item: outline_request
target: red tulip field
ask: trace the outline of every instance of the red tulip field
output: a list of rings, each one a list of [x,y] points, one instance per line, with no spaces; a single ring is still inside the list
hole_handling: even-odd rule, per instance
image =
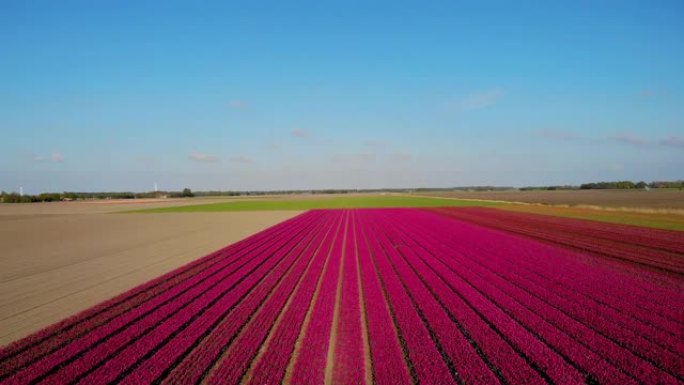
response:
[[[403,209],[312,210],[258,233],[7,346],[0,351],[0,384],[385,384],[675,384],[684,382],[684,233],[482,208]]]

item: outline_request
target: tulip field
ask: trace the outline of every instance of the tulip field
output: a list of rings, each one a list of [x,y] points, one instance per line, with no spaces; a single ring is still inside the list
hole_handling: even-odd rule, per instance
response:
[[[474,207],[445,208],[388,208],[311,210],[233,244],[0,349],[0,384],[419,384],[684,384],[684,233]]]

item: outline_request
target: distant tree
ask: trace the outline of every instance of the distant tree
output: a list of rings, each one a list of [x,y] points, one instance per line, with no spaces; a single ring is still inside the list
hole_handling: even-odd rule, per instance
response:
[[[643,189],[647,187],[647,184],[643,181],[641,181],[637,183],[636,182],[635,187],[638,189]]]
[[[64,198],[67,199],[74,200],[78,199],[78,195],[76,193],[72,192],[64,192],[63,195]]]
[[[194,195],[191,190],[192,189],[186,188],[184,188],[181,195],[183,197],[194,197]]]
[[[59,201],[63,198],[61,198],[61,194],[57,193],[42,193],[38,195],[37,200],[45,202]]]
[[[633,189],[637,186],[633,182],[629,181],[618,181],[616,182],[603,182],[582,184],[580,187],[582,189]]]
[[[680,180],[676,181],[655,181],[650,184],[649,183],[649,187],[654,188],[677,188],[681,189],[684,185],[684,181]]]
[[[23,195],[23,196],[15,192],[11,193],[10,193],[3,196],[3,202],[8,203],[28,203],[38,201],[38,198],[34,196],[28,195]]]
[[[633,189],[635,188],[635,184],[633,182],[629,181],[622,181],[617,183],[617,188],[624,189]]]

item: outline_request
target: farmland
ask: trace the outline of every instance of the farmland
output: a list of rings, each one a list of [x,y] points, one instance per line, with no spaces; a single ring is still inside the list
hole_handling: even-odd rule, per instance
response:
[[[519,191],[515,190],[471,192],[467,191],[439,192],[428,192],[419,194],[415,196],[429,196],[447,198],[470,199],[547,204],[548,205],[559,205],[639,209],[652,211],[663,210],[684,210],[684,191],[677,189],[655,189],[648,191],[640,189],[609,189],[607,190],[583,190]]]
[[[603,383],[607,384],[676,383],[684,381],[684,233],[552,217],[484,208],[462,207],[311,210],[214,252],[6,347],[0,353],[0,380],[4,384],[124,383],[205,384],[329,383],[426,384],[469,383]]]
[[[656,192],[646,197],[657,197],[654,199],[641,200],[641,204],[655,204],[650,208],[624,210],[606,206],[574,207],[530,203],[519,203],[486,199],[506,198],[495,191],[489,196],[489,192],[478,192],[464,196],[480,198],[455,198],[467,193],[442,193],[437,196],[425,195],[390,194],[386,195],[377,194],[323,195],[308,195],[276,196],[217,200],[204,199],[195,203],[191,201],[177,204],[143,208],[136,207],[125,211],[135,213],[190,213],[286,210],[300,210],[346,208],[386,208],[409,207],[494,207],[506,210],[582,219],[655,228],[684,231],[684,215],[676,209],[660,209],[656,207],[668,198],[671,205],[678,205],[684,196],[681,192],[671,191],[667,192]],[[609,202],[613,195],[647,194],[643,192],[631,192],[603,191],[598,193],[592,191],[590,195],[601,198],[588,201],[595,203]],[[523,196],[527,196],[527,192],[509,192],[507,196],[511,199]],[[543,202],[542,196],[530,195],[528,199],[540,198]],[[557,192],[532,192],[538,194],[552,194]],[[577,195],[583,192],[570,192]]]
[[[670,230],[675,230],[684,231],[684,217],[683,213],[668,213],[641,211],[635,211],[613,210],[603,207],[595,208],[571,207],[564,207],[530,204],[532,205],[505,204],[497,207],[505,210],[512,211],[538,214],[550,216],[556,216],[586,220],[655,228]]]
[[[420,197],[404,195],[390,195],[370,194],[368,195],[351,195],[347,196],[341,195],[329,197],[323,196],[309,196],[273,197],[269,199],[233,200],[214,203],[205,203],[194,205],[173,206],[135,210],[133,212],[150,213],[191,212],[255,211],[276,210],[298,210],[321,209],[352,208],[413,207],[471,206],[499,206],[503,204],[494,202],[476,202],[465,200],[443,199],[428,197]]]
[[[185,202],[166,200],[162,202],[62,202],[27,204],[0,204],[0,341],[0,347],[72,315],[220,248],[296,215],[299,211],[275,211],[175,214],[107,214],[112,211],[126,210],[132,207],[184,204]]]

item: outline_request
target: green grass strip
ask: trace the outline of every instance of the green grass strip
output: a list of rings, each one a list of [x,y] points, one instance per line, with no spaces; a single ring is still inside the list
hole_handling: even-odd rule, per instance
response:
[[[590,220],[611,223],[653,228],[659,229],[680,231],[684,231],[684,224],[680,221],[675,221],[664,219],[660,219],[656,217],[652,218],[637,218],[622,216],[619,214],[606,215],[574,214],[544,214],[549,215],[580,219]]]
[[[127,212],[148,213],[194,212],[256,211],[279,210],[300,210],[346,208],[375,208],[408,207],[481,206],[489,207],[502,205],[501,203],[491,202],[445,199],[438,199],[422,197],[396,196],[357,196],[307,199],[295,198],[260,200],[237,200],[206,204],[168,207],[129,211]]]
[[[681,221],[668,220],[657,215],[632,217],[631,213],[607,212],[585,213],[566,213],[549,208],[548,211],[540,210],[538,206],[522,206],[500,202],[450,199],[400,195],[376,195],[372,196],[342,196],[315,198],[288,197],[283,199],[278,198],[239,200],[227,200],[215,203],[124,211],[128,213],[173,213],[251,211],[296,210],[349,208],[436,207],[495,207],[539,214],[625,224],[655,228],[683,231],[684,227]]]

